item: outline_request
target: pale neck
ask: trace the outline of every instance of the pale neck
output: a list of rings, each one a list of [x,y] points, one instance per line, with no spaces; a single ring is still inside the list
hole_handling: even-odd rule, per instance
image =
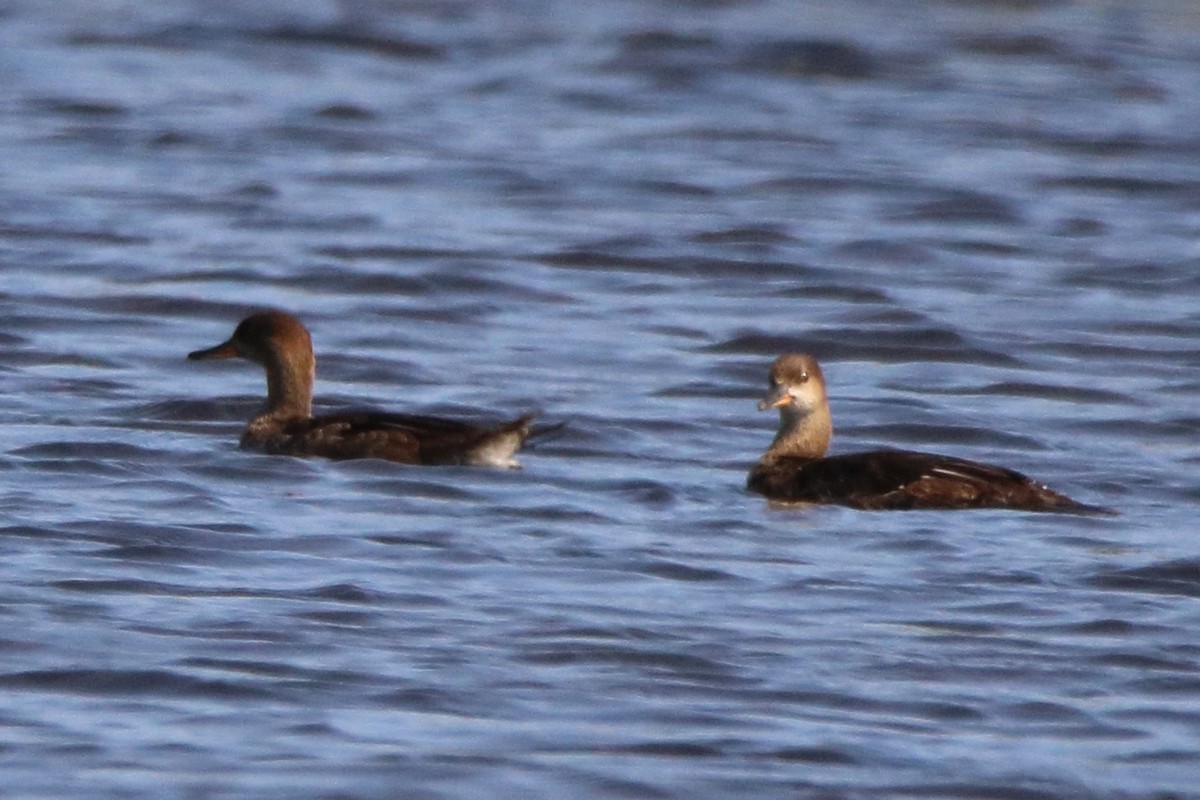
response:
[[[311,405],[313,385],[315,374],[315,360],[310,354],[302,353],[290,356],[283,354],[269,360],[264,365],[267,377],[268,393],[266,414],[279,417],[311,417]]]
[[[782,407],[780,413],[780,427],[766,455],[807,458],[819,458],[824,456],[828,449],[832,435],[832,423],[828,405],[823,404],[815,409],[804,411],[792,405]]]

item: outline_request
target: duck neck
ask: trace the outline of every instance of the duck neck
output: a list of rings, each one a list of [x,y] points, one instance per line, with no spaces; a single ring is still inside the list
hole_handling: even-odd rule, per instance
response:
[[[822,458],[827,451],[832,437],[832,423],[828,405],[823,403],[818,408],[806,410],[801,409],[792,404],[780,408],[780,426],[767,453],[767,457]]]
[[[313,384],[315,376],[315,358],[310,354],[296,354],[291,356],[285,355],[271,359],[264,365],[267,378],[268,393],[266,414],[273,417],[310,417]]]

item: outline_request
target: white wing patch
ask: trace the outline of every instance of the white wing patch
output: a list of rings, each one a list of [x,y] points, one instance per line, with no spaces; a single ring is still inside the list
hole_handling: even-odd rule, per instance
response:
[[[943,466],[935,466],[928,471],[932,474],[939,474],[955,478],[963,479],[969,481],[977,480],[977,477],[966,473],[958,471],[952,468]]]

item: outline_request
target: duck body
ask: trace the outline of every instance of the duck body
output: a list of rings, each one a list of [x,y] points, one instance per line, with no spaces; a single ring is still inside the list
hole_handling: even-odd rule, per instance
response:
[[[190,352],[189,360],[243,358],[262,365],[267,377],[268,395],[265,410],[249,422],[240,440],[240,446],[274,455],[311,456],[335,459],[378,458],[406,464],[518,467],[514,457],[531,432],[533,415],[526,415],[498,425],[488,426],[429,416],[367,411],[356,411],[313,416],[311,410],[315,363],[310,334],[297,318],[278,310],[253,314],[241,322],[230,339],[211,348]]]
[[[781,420],[779,430],[769,449],[750,472],[746,488],[781,504],[836,504],[864,510],[964,509],[999,508],[1029,511],[1079,513],[1114,513],[1107,509],[1079,503],[1014,470],[951,456],[912,451],[887,449],[832,456],[825,455],[833,433],[823,375],[815,359],[806,354],[791,354],[780,357],[771,368],[770,391],[759,405],[760,410],[778,408]]]
[[[1042,511],[1082,511],[1090,509],[1010,469],[948,456],[920,452],[885,449],[811,459],[785,456],[759,462],[752,471],[747,484],[748,488],[776,502],[802,504],[837,504],[865,510],[1009,508]]]
[[[248,425],[240,440],[240,447],[272,454],[334,459],[377,458],[406,464],[516,467],[514,456],[530,433],[532,414],[495,426],[485,426],[434,417],[370,411],[351,411],[312,417],[277,417],[267,414],[255,418]]]

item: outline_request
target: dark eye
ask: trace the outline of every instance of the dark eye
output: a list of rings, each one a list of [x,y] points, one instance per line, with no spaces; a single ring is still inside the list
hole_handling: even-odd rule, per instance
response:
[[[806,382],[809,378],[809,376],[807,372],[805,372],[800,375],[800,381],[798,382],[802,383]]]

